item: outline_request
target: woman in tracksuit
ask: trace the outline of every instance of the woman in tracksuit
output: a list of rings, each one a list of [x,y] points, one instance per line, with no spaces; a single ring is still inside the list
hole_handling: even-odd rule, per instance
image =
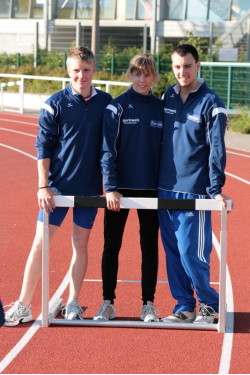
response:
[[[107,201],[107,207],[105,211],[104,228],[104,247],[102,260],[103,297],[104,301],[94,319],[97,320],[107,320],[116,318],[116,310],[114,306],[115,292],[117,283],[118,263],[118,258],[125,226],[129,211],[125,209],[120,210],[120,197],[157,197],[157,190],[163,118],[163,102],[152,94],[151,86],[158,78],[153,57],[146,55],[137,55],[131,61],[127,74],[133,84],[125,93],[113,100],[107,108],[104,116],[103,143],[101,162]],[[137,209],[140,226],[140,240],[142,256],[142,296],[143,304],[140,319],[146,321],[159,321],[155,308],[153,304],[157,280],[158,260],[158,233],[159,225],[156,210]]]

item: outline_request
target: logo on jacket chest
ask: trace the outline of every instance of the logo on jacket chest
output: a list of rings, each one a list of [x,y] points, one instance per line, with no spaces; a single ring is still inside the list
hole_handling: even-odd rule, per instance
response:
[[[165,107],[164,108],[164,113],[167,114],[173,115],[176,114],[177,110],[176,112],[176,109],[173,109]]]
[[[187,120],[189,120],[196,123],[201,123],[202,121],[200,116],[196,114],[190,113],[188,113],[187,116]]]
[[[123,119],[122,121],[124,125],[136,125],[140,122],[139,118],[134,118],[136,119]]]

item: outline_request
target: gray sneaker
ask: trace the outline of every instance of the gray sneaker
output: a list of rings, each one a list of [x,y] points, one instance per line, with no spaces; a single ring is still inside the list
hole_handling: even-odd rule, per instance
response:
[[[145,322],[159,322],[159,312],[156,308],[151,301],[147,301],[147,305],[143,305],[142,308],[142,310],[140,318],[142,320]]]
[[[31,308],[31,304],[26,307],[23,306],[20,301],[15,301],[17,302],[14,302],[9,305],[4,306],[4,308],[8,307],[12,307],[10,309],[5,312],[5,326],[15,326],[19,324],[19,323],[23,323],[30,322],[32,319]]]
[[[178,311],[167,317],[162,319],[163,322],[168,323],[191,323],[195,320],[196,316],[196,311],[194,310],[192,311]]]
[[[116,310],[113,304],[112,305],[110,300],[104,300],[104,301],[100,307],[99,311],[98,312],[93,318],[93,320],[101,320],[105,321],[113,319],[115,319],[116,315]]]
[[[211,307],[203,303],[201,303],[200,305],[199,303],[200,310],[198,315],[194,322],[195,323],[209,324],[213,324],[215,319],[217,315],[217,312]]]
[[[83,311],[77,300],[72,300],[72,301],[67,303],[66,305],[62,310],[62,314],[66,320],[82,320],[84,319],[82,315]]]

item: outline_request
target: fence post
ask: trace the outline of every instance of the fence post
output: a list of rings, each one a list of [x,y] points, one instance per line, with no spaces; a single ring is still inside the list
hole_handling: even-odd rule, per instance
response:
[[[66,66],[66,61],[67,55],[65,52],[63,55],[63,67],[65,70]]]
[[[230,108],[231,94],[232,75],[232,68],[230,65],[228,68],[228,79],[227,96],[227,110],[231,109]]]
[[[16,67],[19,68],[20,66],[20,53],[17,53],[16,56]]]
[[[115,58],[114,60],[114,55],[112,52],[111,57],[111,72],[112,76],[114,73],[114,66],[115,60],[114,62]]]
[[[35,35],[34,52],[34,61],[33,65],[35,69],[37,66],[38,50],[38,38],[39,30],[39,26],[38,22],[36,22],[35,27]]]

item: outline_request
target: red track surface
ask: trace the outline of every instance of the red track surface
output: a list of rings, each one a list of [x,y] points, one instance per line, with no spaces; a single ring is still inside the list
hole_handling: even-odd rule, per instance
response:
[[[224,191],[233,199],[235,208],[228,217],[228,253],[227,262],[233,290],[234,316],[233,333],[228,326],[226,334],[220,334],[216,331],[200,331],[157,329],[80,327],[68,327],[52,326],[48,328],[39,328],[24,347],[19,352],[15,346],[29,330],[33,322],[10,328],[5,326],[0,329],[0,370],[4,373],[183,373],[250,373],[250,338],[249,334],[250,320],[250,279],[249,275],[250,263],[249,240],[249,184],[228,175]],[[0,232],[1,250],[1,285],[0,294],[3,304],[18,300],[24,268],[34,234],[37,212],[36,192],[37,180],[36,161],[28,156],[6,147],[10,146],[31,155],[35,158],[35,137],[37,133],[37,116],[19,115],[0,112],[1,144],[0,150],[1,182],[0,186],[1,200]],[[100,208],[91,236],[89,250],[89,265],[86,278],[96,281],[84,281],[80,301],[85,311],[84,316],[90,318],[96,313],[102,300],[100,264],[103,244],[102,229],[103,212]],[[120,256],[120,265],[118,278],[122,280],[140,280],[140,255],[136,212],[131,210],[124,237],[123,247]],[[50,259],[50,298],[54,295],[68,270],[71,254],[70,232],[71,228],[71,215],[70,213],[52,247]],[[118,282],[116,305],[118,317],[135,318],[139,317],[141,308],[140,282]],[[236,151],[249,157],[228,153],[227,172],[250,182],[250,153]],[[159,282],[155,302],[163,317],[171,312],[174,304],[167,284]],[[37,319],[41,311],[41,289],[38,285],[32,304],[33,318]],[[218,281],[218,259],[214,250],[212,257],[211,282]],[[164,253],[160,242],[160,255],[159,280],[166,280]],[[220,227],[218,215],[214,215],[214,234],[218,237]],[[67,289],[63,296],[67,300]],[[230,344],[233,340],[232,351]]]

